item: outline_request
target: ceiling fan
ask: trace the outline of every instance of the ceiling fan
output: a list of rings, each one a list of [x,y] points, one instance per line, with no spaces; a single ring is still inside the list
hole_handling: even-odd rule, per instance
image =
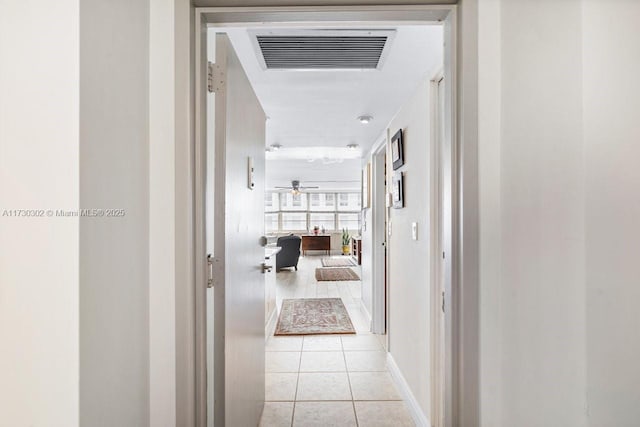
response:
[[[301,193],[302,190],[313,189],[317,189],[320,187],[316,186],[300,186],[300,181],[298,180],[292,180],[291,185],[290,187],[285,187],[277,186],[274,188],[280,189],[284,189],[291,190],[292,195],[297,195]]]

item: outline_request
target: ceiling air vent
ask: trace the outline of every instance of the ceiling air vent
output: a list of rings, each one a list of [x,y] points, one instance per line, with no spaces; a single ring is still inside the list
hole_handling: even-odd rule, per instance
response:
[[[362,31],[354,30],[340,31],[314,30],[316,31],[282,33],[256,34],[255,39],[260,52],[258,56],[263,68],[271,70],[353,70],[380,69],[382,65],[393,31]]]

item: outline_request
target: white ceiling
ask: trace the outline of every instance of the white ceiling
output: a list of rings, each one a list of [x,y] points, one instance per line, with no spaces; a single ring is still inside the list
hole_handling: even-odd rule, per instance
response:
[[[386,126],[422,80],[438,69],[443,60],[443,40],[442,27],[433,25],[422,26],[378,27],[382,29],[395,29],[396,33],[381,70],[345,70],[311,71],[263,70],[259,63],[250,30],[246,28],[226,28],[217,30],[227,32],[260,101],[268,117],[266,146],[277,142],[285,148],[296,147],[343,147],[351,143],[359,144],[365,153],[382,134]],[[375,118],[366,126],[356,120],[360,115],[370,115]],[[260,30],[271,31],[276,35],[278,28],[260,26]],[[367,25],[367,29],[375,28]]]
[[[396,31],[380,70],[326,70],[322,71],[264,70],[257,59],[259,54],[251,37],[257,28],[224,28],[216,30],[227,33],[268,117],[266,147],[276,142],[284,147],[278,151],[267,153],[266,188],[290,185],[291,180],[298,179],[304,185],[318,185],[323,190],[356,190],[360,189],[361,158],[382,135],[390,121],[410,97],[417,86],[441,67],[443,62],[443,27],[434,25],[392,26],[368,26],[367,29],[383,29]],[[362,115],[374,116],[372,123],[363,126],[356,118]],[[210,49],[214,46],[215,27],[209,31]],[[259,27],[260,31],[270,31],[277,35],[279,27]],[[360,144],[357,150],[346,150],[346,144]],[[287,26],[286,31],[296,30],[296,27]],[[314,30],[326,28],[315,26]],[[344,29],[355,29],[351,26]]]

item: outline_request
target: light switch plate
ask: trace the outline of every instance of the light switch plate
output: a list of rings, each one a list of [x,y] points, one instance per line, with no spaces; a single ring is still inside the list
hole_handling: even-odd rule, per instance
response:
[[[413,222],[412,225],[412,239],[414,240],[418,240],[418,224],[417,222]]]

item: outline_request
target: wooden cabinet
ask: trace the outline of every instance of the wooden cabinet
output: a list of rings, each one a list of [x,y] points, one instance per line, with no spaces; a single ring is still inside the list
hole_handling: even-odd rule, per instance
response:
[[[361,249],[362,241],[361,237],[352,237],[351,242],[351,251],[352,255],[356,260],[358,265],[361,265]]]
[[[302,241],[301,247],[303,256],[306,255],[306,250],[317,250],[326,251],[327,256],[330,252],[331,248],[331,236],[327,235],[301,235]]]

